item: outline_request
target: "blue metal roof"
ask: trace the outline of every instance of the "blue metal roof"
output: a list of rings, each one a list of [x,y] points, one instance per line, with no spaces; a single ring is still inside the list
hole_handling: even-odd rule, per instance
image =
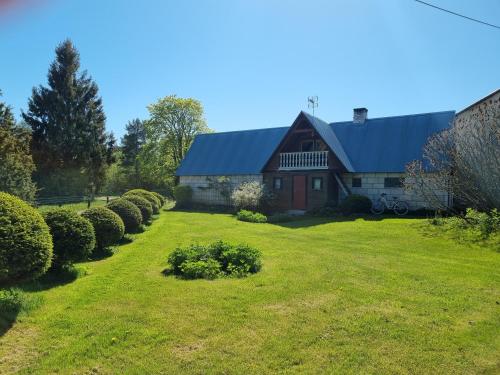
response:
[[[228,175],[259,174],[264,165],[268,160],[290,127],[281,127],[279,128],[273,128],[230,132],[220,133],[202,134],[197,136],[176,172],[177,176],[202,175]]]
[[[331,130],[336,134],[356,172],[403,172],[407,163],[413,160],[422,159],[423,147],[429,137],[433,134],[450,127],[455,115],[454,111],[440,112],[382,118],[368,119],[362,124],[356,124],[351,121],[334,123],[330,124]]]
[[[449,127],[455,115],[453,111],[371,119],[367,119],[364,124],[355,124],[351,121],[333,123],[329,124],[302,111],[302,113],[325,141],[349,172],[403,172],[407,163],[413,160],[422,158],[422,149],[429,136]],[[259,174],[290,128],[273,128],[198,135],[175,173],[179,176],[200,175],[226,175]]]

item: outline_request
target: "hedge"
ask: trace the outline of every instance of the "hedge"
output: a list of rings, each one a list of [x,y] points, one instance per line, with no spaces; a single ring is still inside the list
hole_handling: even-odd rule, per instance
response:
[[[153,214],[153,210],[152,206],[149,201],[142,197],[137,195],[131,194],[129,195],[124,195],[123,198],[124,199],[132,203],[138,207],[141,213],[143,225],[149,223]]]
[[[0,283],[7,282],[13,282],[33,279],[45,273],[50,266],[53,250],[53,245],[51,236],[48,227],[39,211],[29,205],[25,202],[18,198],[6,193],[0,192]]]
[[[53,241],[53,251],[52,268],[57,269],[75,262],[87,259],[94,249],[96,244],[96,239],[94,229],[92,223],[87,219],[77,214],[76,212],[65,209],[55,209],[44,213],[45,220],[50,229]]]
[[[149,201],[152,206],[153,212],[153,214],[158,214],[159,212],[159,208],[161,207],[161,203],[159,199],[152,193],[146,190],[142,189],[132,189],[123,194],[125,195],[123,196],[135,195],[139,196]]]
[[[106,207],[115,212],[123,220],[125,228],[125,233],[132,233],[137,232],[140,228],[142,224],[142,215],[139,207],[130,201],[122,198],[117,198],[119,199],[112,200]]]
[[[121,218],[111,210],[105,207],[95,207],[83,211],[81,215],[89,220],[93,225],[96,237],[96,250],[102,250],[111,245],[118,243],[124,235],[124,224]]]

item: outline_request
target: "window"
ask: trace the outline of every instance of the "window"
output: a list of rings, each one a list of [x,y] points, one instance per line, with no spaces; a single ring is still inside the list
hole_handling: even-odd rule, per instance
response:
[[[312,180],[312,190],[319,191],[323,189],[323,178],[321,177],[313,177]]]
[[[275,177],[273,180],[273,188],[276,190],[282,190],[283,185],[283,181],[282,177]]]
[[[352,178],[352,187],[354,188],[358,188],[362,187],[362,179],[360,178]]]
[[[387,188],[399,188],[403,186],[402,181],[402,179],[398,177],[386,177],[384,180],[384,187]]]

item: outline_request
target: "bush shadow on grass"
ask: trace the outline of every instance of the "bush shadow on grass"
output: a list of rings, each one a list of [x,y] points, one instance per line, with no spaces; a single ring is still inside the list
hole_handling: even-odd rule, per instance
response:
[[[13,326],[17,319],[17,317],[20,312],[22,308],[22,301],[20,296],[20,292],[10,289],[6,289],[4,290],[0,290],[0,338]]]
[[[345,216],[341,215],[329,217],[324,217],[307,215],[299,216],[293,216],[290,220],[279,222],[267,222],[269,224],[291,229],[296,229],[338,222],[352,222],[357,220],[370,221],[379,221],[399,219],[403,218],[406,219],[421,219],[424,217],[415,215],[399,216],[392,214],[375,215],[365,214],[359,214],[355,215],[347,215]]]
[[[50,270],[45,274],[33,281],[27,282],[19,286],[20,289],[27,292],[34,292],[46,290],[56,287],[65,285],[73,282],[79,277],[85,275],[85,270],[77,268],[73,266],[69,266],[61,269],[55,270]]]

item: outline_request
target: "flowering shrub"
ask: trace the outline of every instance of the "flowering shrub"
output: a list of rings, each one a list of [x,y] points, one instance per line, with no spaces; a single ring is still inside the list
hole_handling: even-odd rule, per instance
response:
[[[235,189],[232,194],[231,197],[234,207],[238,210],[244,209],[249,210],[256,210],[260,205],[264,195],[264,186],[262,183],[255,181],[242,183],[237,189]]]

